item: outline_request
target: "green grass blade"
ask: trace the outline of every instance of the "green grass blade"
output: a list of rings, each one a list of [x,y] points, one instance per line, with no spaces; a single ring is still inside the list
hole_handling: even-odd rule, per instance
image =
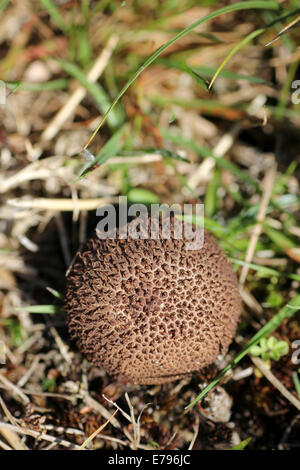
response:
[[[161,148],[147,148],[149,149],[144,149],[144,152],[147,153],[154,153],[160,155],[165,158],[170,158],[175,160],[182,161],[188,163],[190,163],[191,162],[187,159],[181,156],[177,153],[173,151],[167,149]]]
[[[236,45],[226,57],[218,68],[211,81],[209,85],[210,90],[217,77],[221,71],[225,66],[232,56],[236,54],[242,47],[253,39],[264,31],[264,28],[262,28],[252,32]]]
[[[256,190],[260,192],[258,184],[243,171],[239,169],[236,165],[229,161],[223,158],[219,158],[214,155],[210,148],[203,146],[201,146],[194,141],[183,139],[181,136],[170,133],[168,130],[160,128],[159,130],[164,138],[176,144],[190,149],[194,151],[203,158],[213,158],[215,161],[217,167],[228,170],[236,176],[241,180],[253,186]]]
[[[45,8],[48,12],[54,22],[64,33],[68,33],[68,26],[65,22],[58,9],[51,0],[41,0],[41,2]]]
[[[63,300],[63,295],[58,291],[50,287],[46,287],[46,290],[49,292],[55,297],[61,300]]]
[[[293,376],[293,380],[295,387],[296,391],[300,399],[300,381],[298,375],[298,373],[296,372],[294,372],[292,378]]]
[[[200,109],[207,114],[215,115],[216,109],[221,111],[224,110],[237,111],[241,111],[247,113],[249,108],[249,104],[244,102],[231,105],[225,103],[221,101],[209,99],[198,99],[196,98],[192,100],[184,98],[179,98],[175,96],[153,95],[148,95],[148,99],[153,102],[153,103],[164,107],[173,105],[177,105],[187,109]],[[273,115],[276,113],[288,118],[295,119],[299,119],[299,111],[293,109],[285,108],[279,108],[268,104],[264,107]]]
[[[106,143],[98,153],[96,156],[95,161],[99,166],[109,160],[112,156],[116,155],[122,147],[123,145],[123,139],[127,126],[124,126],[118,130]]]
[[[108,96],[104,90],[99,83],[93,83],[89,81],[86,77],[85,73],[76,65],[70,62],[63,60],[58,60],[59,63],[62,69],[70,75],[75,78],[80,82],[82,86],[86,88],[88,92],[92,95],[101,113],[105,114],[108,109],[110,109],[110,101]],[[122,123],[123,119],[116,111],[109,116],[108,121],[109,125],[114,128],[118,127]]]
[[[3,9],[4,10],[8,4],[9,4],[10,0],[2,0],[0,3],[0,11],[1,13]]]
[[[279,121],[282,117],[282,109],[283,109],[288,105],[290,98],[290,91],[298,69],[300,62],[299,58],[293,62],[289,67],[287,76],[285,80],[282,88],[281,93],[277,106],[277,110],[274,114],[275,118]]]
[[[129,202],[136,203],[144,204],[148,205],[152,204],[156,204],[161,202],[157,195],[153,193],[154,192],[141,188],[136,188],[138,187],[130,189],[127,194],[128,200]]]
[[[252,438],[250,437],[242,441],[238,444],[229,449],[226,450],[242,450],[247,447],[249,443],[250,443]]]
[[[299,282],[300,280],[300,275],[298,274],[289,274],[280,272],[272,268],[251,263],[247,263],[241,260],[230,258],[232,262],[232,263],[243,266],[247,266],[247,267],[256,271],[263,277],[270,277],[274,276],[279,278],[282,277],[289,278],[295,280]]]
[[[191,24],[191,25],[181,31],[168,42],[160,47],[152,54],[148,58],[138,69],[127,82],[116,97],[103,117],[88,142],[84,148],[88,146],[105,121],[108,115],[120,99],[131,85],[147,67],[153,63],[163,52],[180,39],[188,34],[199,25],[204,23],[207,21],[227,13],[239,10],[256,9],[268,9],[275,10],[279,8],[279,4],[277,2],[269,1],[243,1],[220,9],[207,15]]]
[[[220,223],[211,219],[204,217],[203,222],[204,220],[204,228],[208,230],[213,232],[218,238],[222,234],[224,234],[228,232],[228,231],[227,227],[222,226]],[[201,222],[199,220],[196,215],[181,215],[177,214],[176,217],[177,217],[181,220],[201,226]]]
[[[209,85],[209,89],[211,88],[217,77],[221,71],[225,66],[230,59],[245,45],[253,39],[264,32],[267,29],[272,26],[276,23],[284,19],[292,14],[294,14],[294,12],[286,14],[278,18],[277,18],[270,23],[261,28],[257,30],[253,31],[239,42],[230,52],[219,67],[213,77]]]
[[[239,363],[242,358],[247,355],[251,347],[255,345],[264,337],[265,337],[276,329],[282,323],[284,319],[291,318],[300,308],[300,295],[297,295],[287,304],[265,325],[257,332],[243,349],[237,355],[218,375],[185,409],[189,409],[205,396],[220,380],[224,375],[238,363]]]
[[[218,206],[218,190],[220,186],[221,182],[221,173],[219,169],[217,168],[214,173],[213,177],[209,183],[206,190],[204,202],[205,212],[206,217],[210,218],[211,217],[216,213]]]
[[[218,69],[202,66],[194,66],[190,68],[188,67],[189,70],[186,69],[186,65],[183,61],[171,58],[161,58],[156,62],[167,67],[172,68],[178,69],[190,73],[190,71],[194,73],[200,74],[204,79],[211,79],[216,73]],[[259,77],[251,76],[246,75],[232,72],[225,70],[220,70],[219,75],[225,78],[236,80],[245,80],[255,84],[261,84],[270,85],[270,82]]]
[[[37,83],[15,82],[6,82],[7,87],[14,91],[15,93],[16,89],[30,91],[47,91],[60,90],[64,89],[68,87],[69,81],[68,79],[55,79],[50,81],[42,83]]]
[[[127,130],[127,126],[123,125],[118,131],[114,133],[112,137],[108,140],[98,153],[93,161],[83,168],[79,176],[75,181],[76,182],[89,173],[92,167],[99,166],[108,161],[111,157],[116,155],[123,147],[125,131]]]
[[[280,250],[284,251],[289,248],[293,248],[297,247],[297,245],[293,240],[288,237],[282,232],[271,227],[266,224],[264,224],[264,231],[266,234],[272,241]]]
[[[64,313],[64,308],[61,306],[56,306],[51,304],[49,305],[38,305],[23,307],[17,307],[16,310],[21,311],[25,311],[29,313],[42,314],[53,314],[60,313],[58,314]]]

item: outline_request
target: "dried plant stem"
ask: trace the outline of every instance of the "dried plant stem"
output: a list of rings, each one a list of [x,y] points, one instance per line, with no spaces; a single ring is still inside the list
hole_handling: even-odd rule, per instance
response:
[[[35,438],[38,440],[43,440],[60,445],[64,447],[76,449],[80,449],[80,446],[77,445],[65,440],[66,439],[60,439],[50,435],[44,433],[40,433],[36,431],[29,429],[12,425],[8,423],[0,422],[0,429],[7,429],[12,430],[18,433],[30,436]]]
[[[4,450],[13,450],[13,449],[2,441],[0,439],[0,448],[2,448]],[[6,439],[8,438],[4,435],[4,436]]]
[[[118,411],[116,409],[109,419],[107,419],[105,423],[99,427],[96,431],[89,436],[80,447],[80,450],[83,450],[107,425],[115,415]]]
[[[119,410],[124,417],[131,423],[132,422],[131,420],[131,416],[129,415],[123,410],[113,401],[109,399],[103,394],[103,398]]]
[[[195,172],[193,172],[188,181],[188,186],[195,190],[202,180],[208,180],[211,172],[215,166],[216,163],[214,158],[210,157],[202,162],[199,166]],[[221,158],[226,154],[233,144],[237,135],[240,132],[241,128],[240,124],[233,124],[231,131],[223,136],[213,150],[214,157]]]
[[[97,208],[106,204],[115,202],[118,200],[115,198],[104,198],[82,199],[75,201],[73,199],[45,198],[39,198],[28,200],[19,198],[8,200],[8,204],[14,207],[22,209],[28,209],[53,210],[62,212],[69,211],[73,211],[75,208],[79,210],[94,210]]]
[[[101,414],[104,418],[109,419],[111,415],[109,411],[102,405],[95,400],[86,392],[84,396],[84,400],[87,405],[90,406]],[[110,421],[113,426],[119,429],[121,428],[121,426],[117,419],[113,417]]]
[[[35,356],[32,362],[32,363],[25,373],[19,380],[17,384],[18,387],[22,388],[27,382],[36,368],[40,360],[39,356]]]
[[[199,431],[200,419],[198,415],[196,415],[196,420],[194,426],[194,434],[189,446],[188,450],[192,450],[198,435]]]
[[[59,131],[68,118],[69,118],[79,104],[86,95],[87,91],[84,87],[80,86],[71,96],[66,103],[60,110],[56,115],[42,134],[41,138],[47,141],[52,139]],[[104,70],[110,58],[112,53],[118,42],[118,37],[114,35],[110,37],[110,38],[106,46],[99,56],[95,63],[91,69],[87,76],[88,81],[92,83],[96,82],[99,78]]]
[[[247,263],[251,263],[255,252],[256,245],[262,230],[262,224],[264,220],[266,212],[272,193],[272,191],[276,174],[276,164],[274,163],[269,169],[266,174],[262,184],[263,188],[263,192],[260,207],[257,218],[257,222],[252,233],[246,254],[245,263]],[[249,268],[248,264],[245,264],[242,269],[239,281],[242,286],[246,279]]]
[[[13,449],[20,450],[28,450],[27,446],[22,442],[17,434],[17,433],[12,430],[8,429],[2,429],[0,432],[6,440],[13,448]],[[5,415],[12,425],[18,426],[18,424],[16,420],[10,412],[1,396],[0,397],[0,403]]]
[[[134,409],[131,403],[128,393],[126,391],[125,396],[130,412],[131,421],[133,428],[133,432],[132,447],[135,451],[137,449],[139,444],[140,436],[139,422],[137,423],[135,419],[134,410]]]
[[[251,356],[252,361],[269,381],[284,397],[300,411],[300,400],[297,399],[293,394],[289,392],[286,388],[274,375],[265,365],[263,361],[259,358],[258,357]]]
[[[20,388],[8,380],[7,378],[0,374],[0,384],[1,382],[3,388],[11,392],[17,400],[23,404],[23,405],[27,405],[30,401],[28,397],[24,394]]]
[[[68,348],[61,338],[56,329],[52,326],[49,328],[51,333],[54,338],[60,352],[62,356],[68,364],[71,364],[72,362],[72,358],[69,352]]]

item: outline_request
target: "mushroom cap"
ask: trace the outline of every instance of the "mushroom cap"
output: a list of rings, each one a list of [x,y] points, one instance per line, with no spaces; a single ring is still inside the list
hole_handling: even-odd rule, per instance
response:
[[[165,239],[160,235],[158,239],[121,239],[99,239],[96,231],[78,252],[66,282],[65,307],[70,335],[91,362],[117,378],[140,384],[156,384],[168,382],[190,375],[214,362],[218,355],[226,351],[235,333],[241,309],[241,303],[236,276],[231,265],[211,234],[205,230],[203,247],[197,250],[186,250],[187,238],[176,239],[172,230],[170,239]]]

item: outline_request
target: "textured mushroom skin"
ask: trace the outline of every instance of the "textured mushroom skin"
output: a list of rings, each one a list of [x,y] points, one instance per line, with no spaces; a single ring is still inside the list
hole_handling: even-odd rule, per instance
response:
[[[186,250],[187,239],[146,239],[142,240],[124,239],[99,239],[95,233],[79,251],[67,278],[65,304],[70,335],[76,342],[79,348],[92,363],[103,368],[108,374],[138,384],[156,384],[168,382],[190,375],[214,362],[218,355],[226,351],[234,336],[241,309],[241,304],[236,276],[229,262],[212,235],[205,231],[203,248],[196,250]]]

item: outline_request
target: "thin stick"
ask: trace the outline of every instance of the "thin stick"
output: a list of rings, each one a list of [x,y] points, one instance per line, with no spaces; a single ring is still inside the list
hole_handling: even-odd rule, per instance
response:
[[[72,363],[72,359],[70,354],[69,353],[68,348],[59,335],[56,329],[52,326],[49,328],[51,333],[54,338],[60,352],[62,356],[68,364],[71,364]]]
[[[140,422],[141,418],[143,413],[146,408],[152,404],[153,403],[146,403],[143,407],[138,417],[137,422],[137,448],[140,448],[140,440],[141,436],[140,429],[141,431]]]
[[[33,390],[27,389],[23,389],[24,392],[29,395],[38,396],[49,397],[58,398],[70,401],[71,401],[73,404],[75,399],[79,397],[79,395],[71,394],[73,395],[67,395],[58,393],[48,392],[40,392]]]
[[[18,425],[17,421],[16,420],[12,414],[11,414],[6,405],[4,401],[0,395],[0,403],[5,415],[10,422],[14,425]]]
[[[245,263],[251,263],[255,252],[256,245],[262,230],[262,223],[263,223],[271,196],[275,178],[276,174],[276,164],[274,163],[268,170],[262,183],[263,187],[263,192],[259,211],[257,217],[257,223],[253,230],[247,250],[245,258]],[[248,273],[249,267],[248,265],[244,265],[242,269],[239,281],[242,286],[246,279]]]
[[[37,180],[43,180],[47,179],[51,176],[59,176],[64,174],[63,162],[70,159],[68,156],[63,155],[61,156],[53,156],[31,163],[10,177],[0,175],[0,194],[4,193],[11,189],[15,188],[28,181]],[[110,158],[108,162],[103,163],[102,167],[113,164],[131,163],[134,164],[147,164],[160,161],[162,160],[162,156],[154,153],[146,154],[141,153],[137,155],[125,155],[127,156],[117,155]]]
[[[59,434],[63,434],[66,433],[66,434],[82,436],[84,435],[84,432],[78,429],[74,428],[66,428],[62,426],[56,426],[49,424],[47,424],[43,427],[48,431],[54,431]]]
[[[10,445],[16,450],[28,450],[27,446],[22,442],[17,434],[12,430],[7,429],[3,429],[2,428],[1,433],[5,438]],[[5,415],[12,425],[19,426],[16,420],[12,414],[10,412],[1,396],[0,397],[0,403]]]
[[[56,211],[62,212],[69,211],[73,211],[75,207],[79,210],[92,210],[96,209],[101,206],[111,203],[117,202],[117,198],[102,198],[84,199],[80,199],[75,202],[73,199],[45,198],[36,198],[31,200],[27,200],[19,198],[8,200],[8,204],[14,207],[24,209],[34,209]]]
[[[289,392],[286,388],[273,374],[265,365],[263,361],[259,358],[258,357],[250,356],[252,361],[275,388],[278,389],[281,394],[300,411],[300,400],[297,399],[293,394]]]
[[[196,171],[193,172],[187,183],[190,188],[196,189],[199,184],[202,180],[207,180],[209,175],[211,171],[215,166],[216,163],[214,158],[210,157],[202,162],[199,166]],[[240,132],[241,128],[240,124],[234,124],[231,129],[229,133],[225,134],[220,140],[213,150],[214,157],[222,158],[226,154],[233,144],[237,135]]]
[[[107,419],[111,416],[109,412],[103,405],[99,403],[90,396],[88,392],[85,392],[84,397],[84,402],[100,413],[103,417]],[[112,418],[111,420],[111,424],[115,427],[119,429],[122,427],[116,418]]]
[[[124,441],[120,439],[105,435],[101,434],[98,434],[98,437],[104,440],[107,440],[113,442],[118,443],[124,446],[130,446],[130,443],[128,441]]]
[[[19,380],[17,384],[18,387],[22,388],[27,382],[37,366],[39,362],[40,358],[39,356],[35,356],[30,367],[29,367],[25,373]]]
[[[44,440],[49,442],[58,444],[68,448],[80,449],[80,446],[77,445],[63,439],[60,439],[50,435],[44,433],[40,433],[36,431],[25,428],[23,428],[6,423],[2,422],[0,422],[0,429],[9,429],[21,434],[28,435],[35,438],[39,440]]]
[[[199,431],[199,429],[200,419],[198,415],[196,415],[196,419],[194,427],[194,434],[189,446],[188,450],[192,450],[198,435]]]
[[[25,405],[27,405],[30,401],[28,397],[24,394],[20,388],[8,380],[7,378],[0,374],[0,381],[5,389],[6,389],[12,392],[12,393],[18,400],[19,401]]]
[[[0,439],[0,448],[2,448],[4,450],[14,450],[2,441]],[[7,437],[5,436],[4,436],[5,438]]]
[[[110,158],[110,159],[108,163],[111,164],[120,164],[124,163],[129,164],[127,163],[140,164],[144,164],[156,162],[163,160],[161,155],[153,154],[144,154],[146,155],[126,156],[117,156]]]
[[[117,403],[113,401],[108,398],[103,394],[102,393],[103,398],[119,410],[124,417],[131,423],[132,423],[132,420],[130,415],[129,415],[117,405]]]
[[[133,406],[132,405],[128,394],[126,391],[125,396],[125,398],[127,402],[130,412],[131,421],[133,428],[133,434],[132,447],[135,451],[137,448],[139,443],[138,441],[138,437],[140,434],[138,430],[138,428],[139,424],[136,423]]]

